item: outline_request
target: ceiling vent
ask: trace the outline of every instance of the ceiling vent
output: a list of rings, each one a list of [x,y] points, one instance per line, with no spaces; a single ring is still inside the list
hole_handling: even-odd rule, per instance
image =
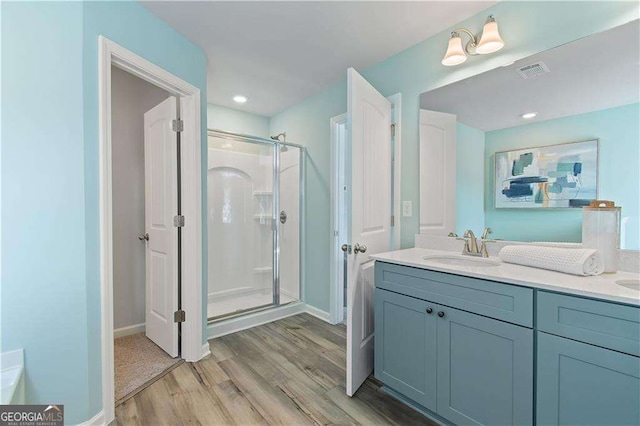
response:
[[[542,61],[534,63],[518,68],[517,71],[523,79],[531,79],[543,74],[549,73],[550,71],[546,64]]]

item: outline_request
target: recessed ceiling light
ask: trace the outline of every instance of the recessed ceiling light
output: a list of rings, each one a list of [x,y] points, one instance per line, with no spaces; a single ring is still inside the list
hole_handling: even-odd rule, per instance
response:
[[[537,112],[531,112],[527,113],[521,114],[521,117],[524,119],[531,119],[537,116]]]
[[[241,95],[237,95],[233,97],[233,100],[237,103],[243,103],[247,102],[247,97]]]

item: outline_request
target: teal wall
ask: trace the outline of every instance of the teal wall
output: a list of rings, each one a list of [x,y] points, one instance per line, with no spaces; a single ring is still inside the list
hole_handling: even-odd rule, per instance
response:
[[[269,138],[269,118],[267,117],[213,104],[207,104],[207,128],[221,130],[229,132],[265,138]]]
[[[307,150],[306,168],[305,215],[306,244],[305,255],[305,303],[329,312],[329,292],[330,272],[329,268],[330,248],[330,187],[330,129],[329,118],[346,112],[346,81],[340,84],[328,87],[317,95],[271,118],[271,135],[287,131],[287,140],[305,146]]]
[[[89,334],[101,331],[88,323],[87,255],[86,250],[83,126],[82,3],[2,2],[2,131],[1,136],[2,208],[1,351],[25,348],[26,388],[29,403],[63,403],[70,424],[84,421],[97,411],[89,391]],[[99,305],[92,308],[101,311]]]
[[[457,164],[456,173],[456,233],[462,236],[465,230],[470,229],[480,236],[485,226],[484,199],[484,170],[485,132],[461,123],[457,123],[456,130],[456,160]]]
[[[609,29],[638,18],[638,4],[634,2],[610,2],[606,1],[588,2],[548,2],[509,1],[499,3],[467,20],[364,70],[359,70],[384,96],[402,92],[402,178],[401,199],[413,201],[414,216],[401,219],[401,247],[412,247],[414,236],[418,231],[418,143],[419,95],[424,92],[487,71],[508,62],[521,59],[582,37]],[[329,258],[330,226],[329,165],[330,137],[329,120],[332,116],[346,112],[346,72],[344,80],[271,118],[271,134],[287,130],[288,140],[305,145],[309,150],[307,184],[307,222],[308,238],[306,250],[306,298],[308,303],[325,311],[329,311],[329,287],[330,277]],[[500,25],[500,31],[507,44],[498,54],[470,58],[464,65],[452,68],[442,66],[440,62],[452,29],[463,26],[480,33],[485,17],[494,13]]]
[[[623,248],[640,250],[640,205],[639,194],[640,172],[637,165],[640,155],[640,104],[629,105],[500,130],[485,133],[485,196],[486,224],[494,229],[494,237],[511,240],[530,241],[565,241],[580,242],[582,229],[582,209],[540,210],[495,209],[493,196],[494,178],[494,153],[501,151],[599,138],[599,198],[614,201],[622,207],[622,216],[627,218],[625,238],[621,243]]]
[[[101,410],[101,373],[98,178],[98,35],[102,35],[200,88],[203,99],[201,110],[202,129],[206,129],[206,58],[203,52],[136,2],[2,2],[2,103],[12,107],[2,109],[2,330],[1,351],[25,348],[28,403],[65,403],[66,421],[71,424],[83,422]],[[206,185],[203,177],[203,218],[206,205]],[[206,256],[206,221],[203,225],[203,248]],[[206,265],[202,277],[206,283]]]

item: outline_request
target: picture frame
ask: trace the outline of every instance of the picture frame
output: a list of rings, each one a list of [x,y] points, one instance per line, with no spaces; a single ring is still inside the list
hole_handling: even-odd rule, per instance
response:
[[[586,140],[496,152],[494,156],[494,208],[499,209],[572,209],[581,208],[598,198],[598,169],[599,139]]]

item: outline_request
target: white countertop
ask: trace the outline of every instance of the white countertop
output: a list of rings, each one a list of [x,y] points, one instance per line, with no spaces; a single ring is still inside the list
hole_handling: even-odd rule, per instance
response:
[[[460,252],[438,250],[419,248],[413,248],[371,255],[373,259],[385,262],[482,279],[554,291],[640,306],[640,291],[629,288],[616,284],[616,280],[635,280],[640,279],[640,274],[628,272],[618,272],[614,274],[605,274],[597,276],[578,276],[512,264],[502,262],[498,257],[490,257],[491,260],[500,262],[500,265],[492,267],[479,267],[447,265],[430,260],[425,260],[424,256],[445,255],[459,255]]]

